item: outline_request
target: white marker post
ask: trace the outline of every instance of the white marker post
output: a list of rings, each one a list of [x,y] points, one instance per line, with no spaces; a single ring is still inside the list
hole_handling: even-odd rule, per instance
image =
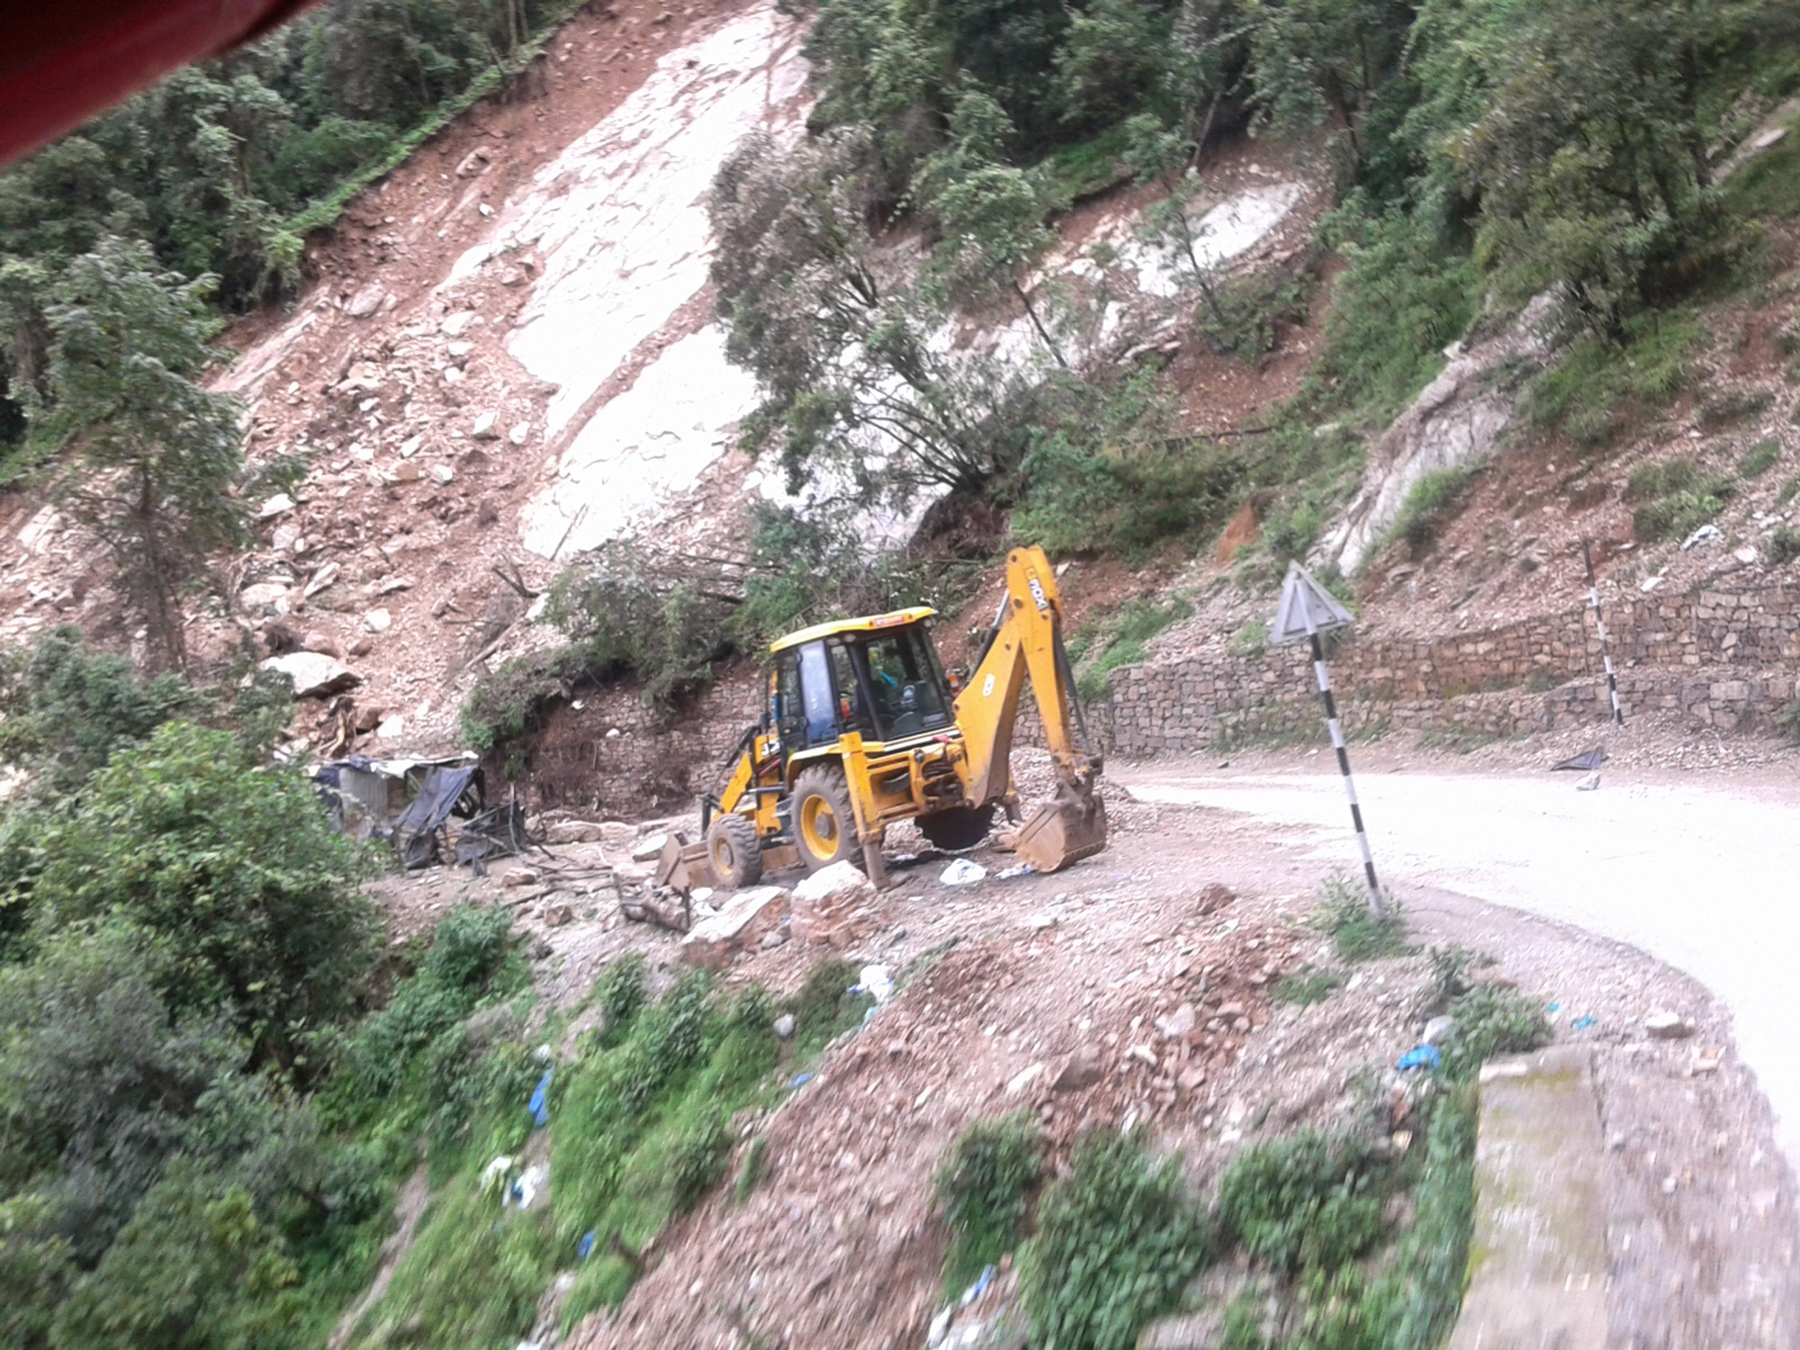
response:
[[[1349,627],[1354,619],[1296,560],[1290,563],[1270,641],[1279,645],[1306,639],[1309,643],[1318,688],[1325,711],[1329,733],[1346,790],[1369,893],[1369,911],[1378,922],[1385,918],[1385,911],[1351,771],[1319,634]]]

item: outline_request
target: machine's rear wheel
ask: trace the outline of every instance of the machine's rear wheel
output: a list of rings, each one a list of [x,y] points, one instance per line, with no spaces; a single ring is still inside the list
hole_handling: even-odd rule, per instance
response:
[[[816,764],[802,771],[796,780],[792,795],[792,818],[795,841],[801,862],[810,874],[835,862],[845,860],[860,866],[862,849],[844,775],[839,768]]]
[[[756,884],[762,876],[762,853],[754,822],[746,816],[734,813],[717,816],[706,833],[711,867],[722,885],[734,888],[742,888]]]
[[[916,823],[921,832],[935,848],[952,852],[972,848],[986,837],[991,827],[996,806],[992,802],[980,807],[955,807],[918,818]]]

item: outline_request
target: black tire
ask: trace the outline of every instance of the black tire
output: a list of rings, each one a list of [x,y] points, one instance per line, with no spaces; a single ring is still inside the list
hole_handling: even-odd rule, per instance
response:
[[[988,836],[995,812],[995,804],[991,802],[981,807],[955,807],[918,818],[916,823],[922,834],[936,849],[952,852],[973,848]]]
[[[717,817],[707,831],[709,858],[714,872],[722,885],[736,889],[754,885],[761,879],[763,868],[761,845],[754,823],[749,817],[733,813]]]
[[[797,778],[791,795],[793,835],[801,862],[809,874],[836,862],[846,860],[859,867],[862,861],[862,848],[844,774],[839,767],[828,765],[815,765],[802,771]]]

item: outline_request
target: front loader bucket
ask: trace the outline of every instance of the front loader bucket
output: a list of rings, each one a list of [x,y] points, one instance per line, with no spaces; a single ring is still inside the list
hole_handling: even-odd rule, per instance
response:
[[[1040,873],[1054,872],[1078,860],[1092,856],[1104,850],[1107,840],[1107,825],[1104,805],[1099,794],[1060,782],[1054,793],[1041,804],[1016,832],[1012,841],[1017,857]]]

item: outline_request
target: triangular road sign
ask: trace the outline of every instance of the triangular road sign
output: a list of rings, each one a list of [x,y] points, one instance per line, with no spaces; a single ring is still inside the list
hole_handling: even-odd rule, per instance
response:
[[[1290,561],[1275,622],[1269,641],[1276,645],[1306,640],[1312,632],[1322,633],[1346,627],[1353,623],[1353,617],[1333,596],[1296,561]]]

